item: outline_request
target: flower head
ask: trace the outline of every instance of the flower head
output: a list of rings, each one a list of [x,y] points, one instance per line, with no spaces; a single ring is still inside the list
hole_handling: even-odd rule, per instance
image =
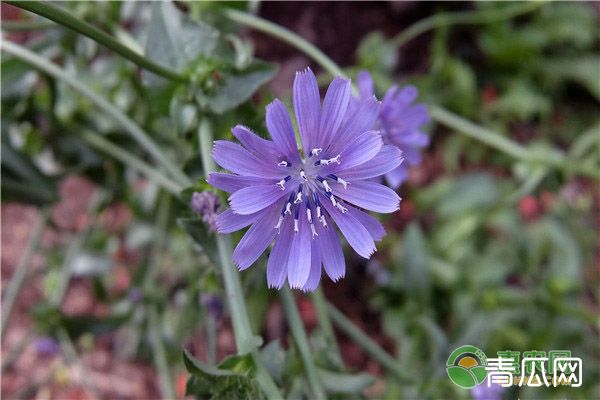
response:
[[[42,337],[37,340],[35,344],[37,353],[42,356],[51,356],[56,354],[60,351],[60,347],[58,342],[54,338],[50,337]]]
[[[427,123],[429,119],[428,111],[424,104],[412,104],[418,94],[417,89],[413,86],[406,86],[402,88],[394,84],[386,93],[382,101],[379,115],[375,124],[375,129],[380,130],[384,143],[395,146],[401,150],[406,161],[393,170],[385,174],[386,179],[391,187],[397,188],[406,180],[408,173],[408,166],[420,165],[421,159],[420,149],[429,145],[429,137],[420,130],[423,124]],[[374,95],[374,86],[373,81],[369,73],[361,70],[357,78],[357,82],[361,99],[369,98]]]
[[[374,242],[382,238],[385,233],[381,223],[360,209],[386,213],[398,210],[400,199],[394,191],[372,179],[398,167],[403,159],[397,147],[384,145],[379,132],[371,130],[379,112],[380,103],[373,97],[361,100],[352,116],[346,117],[350,96],[350,80],[337,78],[332,81],[321,104],[316,78],[310,69],[296,73],[293,94],[293,104],[303,151],[298,150],[295,132],[288,112],[282,101],[276,100],[266,107],[266,125],[272,140],[265,140],[239,124],[231,130],[241,145],[228,141],[215,141],[213,155],[215,162],[232,173],[212,173],[207,180],[214,186],[230,193],[229,202],[231,208],[217,216],[217,228],[220,233],[229,233],[251,225],[234,251],[233,261],[242,270],[250,267],[274,240],[267,267],[267,280],[270,287],[280,288],[288,280],[290,287],[310,291],[314,290],[320,281],[322,264],[330,279],[336,281],[345,275],[345,263],[336,225],[353,249],[362,257],[369,258],[376,249]]]
[[[220,205],[220,199],[216,194],[209,192],[194,192],[192,195],[191,204],[191,208],[200,215],[203,221],[208,225],[211,230],[216,231],[216,223],[217,211]]]

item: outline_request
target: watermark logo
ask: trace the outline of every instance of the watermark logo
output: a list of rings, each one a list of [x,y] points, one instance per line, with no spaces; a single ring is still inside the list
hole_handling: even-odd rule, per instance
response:
[[[474,346],[466,345],[458,348],[450,355],[447,361],[447,373],[451,380],[457,385],[463,388],[468,389],[473,388],[484,381],[488,373],[486,369],[487,365],[487,358],[483,351]]]
[[[565,385],[579,388],[582,384],[582,371],[583,363],[581,358],[571,356],[571,350],[550,350],[547,355],[545,351],[527,351],[523,352],[507,350],[497,352],[497,357],[489,358],[479,349],[474,346],[466,345],[458,348],[449,357],[447,363],[447,372],[450,379],[458,386],[469,390],[486,381],[488,387],[493,384],[505,387],[515,386],[546,387]]]

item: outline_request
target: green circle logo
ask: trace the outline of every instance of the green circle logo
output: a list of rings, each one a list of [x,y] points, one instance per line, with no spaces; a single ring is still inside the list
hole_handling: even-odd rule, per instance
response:
[[[485,368],[487,365],[487,357],[479,348],[470,345],[466,345],[458,348],[450,355],[447,361],[447,373],[452,382],[461,388],[470,389],[475,387],[484,381],[488,372]]]

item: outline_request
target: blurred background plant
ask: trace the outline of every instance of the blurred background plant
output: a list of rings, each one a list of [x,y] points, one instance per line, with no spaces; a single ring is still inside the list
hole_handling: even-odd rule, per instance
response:
[[[598,346],[599,225],[600,67],[597,3],[349,3],[97,2],[2,4],[2,395],[6,397],[183,398],[186,392],[199,398],[277,397],[296,398],[470,398],[476,395],[452,385],[445,372],[446,357],[455,347],[471,343],[487,352],[567,349],[584,360],[584,388],[514,388],[500,394],[506,398],[600,398],[600,352]],[[311,296],[282,294],[266,288],[263,262],[241,274],[232,273],[222,258],[231,242],[216,238],[201,216],[189,208],[193,193],[210,191],[203,178],[212,165],[207,156],[211,137],[230,138],[229,127],[240,122],[264,134],[264,106],[276,96],[289,100],[293,72],[309,64],[325,82],[336,69],[352,78],[363,68],[373,73],[379,96],[394,82],[415,84],[432,111],[431,145],[400,191],[403,200],[400,211],[383,219],[388,233],[369,262],[347,253],[348,273],[340,283],[323,282],[323,291]],[[285,26],[322,49],[326,57],[277,26]],[[240,280],[243,292],[231,297]]]

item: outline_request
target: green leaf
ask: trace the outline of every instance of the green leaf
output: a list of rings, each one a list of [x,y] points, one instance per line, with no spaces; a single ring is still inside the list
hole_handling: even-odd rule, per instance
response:
[[[196,100],[200,106],[218,114],[221,114],[243,103],[250,98],[261,85],[267,82],[273,77],[277,70],[275,66],[271,64],[262,62],[254,62],[252,66],[242,71],[224,71],[220,73],[220,78],[215,82],[216,86],[210,90],[198,90],[196,94]]]
[[[438,210],[441,215],[447,217],[466,212],[471,211],[475,208],[483,208],[491,206],[498,198],[498,190],[496,181],[491,175],[483,173],[475,173],[463,176],[455,180],[445,194],[444,199]]]
[[[52,179],[44,175],[36,166],[29,157],[13,148],[7,139],[6,141],[3,134],[2,140],[1,157],[1,177],[2,201],[17,201],[39,205],[52,203],[58,200],[58,194],[55,183]]]
[[[202,363],[191,355],[188,351],[184,349],[183,356],[186,368],[191,375],[187,381],[186,390],[186,395],[192,395],[199,399],[262,399],[263,396],[256,383],[252,378],[255,367],[251,355],[239,356],[233,356],[224,360],[218,368],[206,365]]]
[[[562,78],[574,81],[585,88],[600,101],[600,81],[599,77],[600,71],[600,56],[589,55],[578,58],[555,59],[545,60],[541,67],[545,73],[551,78],[558,79]]]
[[[201,248],[215,265],[218,265],[219,259],[215,236],[213,233],[209,232],[207,224],[199,218],[178,218],[177,222],[187,232],[197,245],[199,245]]]
[[[408,227],[404,236],[403,244],[404,250],[404,273],[405,277],[404,282],[405,288],[409,297],[418,298],[423,301],[429,296],[431,284],[431,280],[428,262],[428,257],[426,245],[426,240],[420,227],[417,223],[413,222]]]
[[[275,380],[281,380],[282,375],[284,367],[285,359],[285,353],[280,344],[279,340],[275,340],[264,347],[260,352],[260,359],[270,375],[274,377]]]
[[[525,121],[537,116],[545,117],[549,115],[552,107],[550,99],[539,91],[537,88],[528,81],[523,79],[519,79],[512,82],[505,94],[491,105],[491,111],[509,118],[513,118],[521,121]]]
[[[358,64],[362,67],[374,72],[384,73],[389,74],[393,72],[398,62],[398,51],[394,43],[387,39],[382,32],[371,32],[361,42],[357,50],[357,54]]]
[[[31,71],[27,64],[17,58],[11,57],[5,57],[1,64],[1,84],[2,88],[1,93],[2,101],[11,97],[21,96],[25,93],[28,93],[37,80],[35,71]]]
[[[572,233],[562,224],[557,220],[549,218],[542,223],[546,226],[545,230],[551,243],[550,249],[550,263],[549,268],[551,288],[557,293],[564,293],[578,288],[581,284],[582,255],[579,247]]]
[[[193,22],[187,19],[175,6],[173,2],[155,2],[149,27],[145,49],[145,55],[156,63],[179,72],[186,70],[189,64],[200,56],[211,57],[217,46],[219,35],[218,31],[206,24],[199,22]],[[144,70],[143,77],[145,82],[150,85],[164,82],[163,78]]]
[[[102,317],[98,317],[83,315],[73,317],[64,315],[58,308],[46,303],[40,303],[34,309],[33,313],[39,330],[51,334],[55,333],[60,328],[66,329],[70,337],[76,338],[87,333],[91,333],[96,336],[99,336],[115,330],[130,321],[132,314],[129,312],[109,315]]]

